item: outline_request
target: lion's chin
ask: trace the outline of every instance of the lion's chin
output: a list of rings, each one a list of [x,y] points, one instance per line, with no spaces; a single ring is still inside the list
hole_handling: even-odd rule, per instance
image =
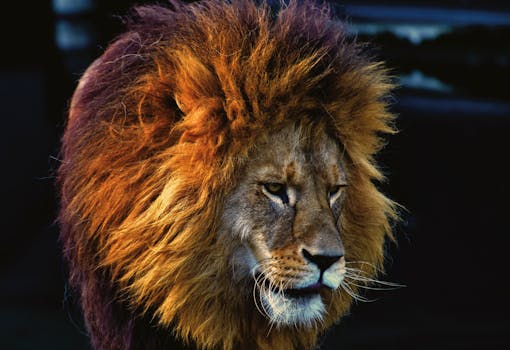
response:
[[[261,300],[263,304],[265,312],[273,325],[278,326],[300,326],[311,327],[322,320],[325,310],[325,306],[320,295],[318,293],[299,296],[288,296],[284,294],[269,291],[261,296]]]

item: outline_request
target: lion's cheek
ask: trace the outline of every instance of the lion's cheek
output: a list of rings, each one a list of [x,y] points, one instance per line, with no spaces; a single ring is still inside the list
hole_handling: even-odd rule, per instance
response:
[[[235,248],[235,250],[232,255],[231,263],[232,279],[237,283],[251,279],[251,277],[257,266],[257,259],[253,253],[251,248],[248,245],[242,244]]]

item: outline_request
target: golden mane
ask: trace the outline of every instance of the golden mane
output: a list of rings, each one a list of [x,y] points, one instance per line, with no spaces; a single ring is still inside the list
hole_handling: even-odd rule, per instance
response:
[[[386,100],[391,85],[381,64],[371,61],[363,52],[361,46],[349,39],[342,23],[334,19],[329,6],[307,0],[293,1],[276,13],[264,3],[257,5],[247,0],[209,0],[189,5],[173,2],[168,7],[154,6],[137,7],[131,18],[128,31],[117,38],[83,76],[72,100],[68,121],[62,141],[62,163],[58,174],[61,202],[59,218],[64,255],[69,264],[70,282],[79,294],[86,324],[95,349],[153,349],[169,344],[173,336],[202,348],[248,348],[287,349],[313,347],[318,336],[348,310],[351,299],[342,293],[334,300],[324,323],[311,329],[281,328],[268,332],[267,321],[237,292],[224,257],[228,249],[228,242],[219,242],[216,235],[225,197],[237,185],[239,171],[252,151],[255,140],[270,131],[310,115],[326,125],[329,131],[344,147],[351,179],[342,220],[343,239],[351,260],[382,265],[384,236],[391,235],[390,220],[396,216],[393,203],[377,190],[372,181],[384,179],[374,163],[374,155],[383,145],[381,133],[393,133]],[[368,273],[376,273],[363,264]]]

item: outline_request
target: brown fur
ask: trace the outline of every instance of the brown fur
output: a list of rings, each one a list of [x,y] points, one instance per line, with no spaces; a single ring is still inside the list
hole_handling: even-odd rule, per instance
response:
[[[275,16],[266,5],[257,6],[247,0],[209,0],[188,6],[173,2],[169,8],[154,6],[137,8],[129,27],[85,73],[73,97],[67,126],[62,142],[62,164],[59,170],[61,197],[60,225],[65,257],[69,261],[71,282],[79,294],[88,330],[96,349],[160,348],[170,333],[201,348],[286,349],[313,347],[319,335],[348,310],[351,299],[342,293],[335,294],[325,321],[315,327],[277,328],[268,333],[267,321],[232,281],[228,257],[234,243],[219,239],[218,233],[225,200],[241,180],[242,169],[255,151],[254,146],[269,132],[310,118],[343,146],[349,182],[339,223],[348,259],[382,265],[384,236],[391,235],[389,220],[395,217],[393,203],[377,190],[371,181],[384,179],[374,163],[374,154],[384,145],[379,133],[393,133],[385,99],[391,86],[381,65],[368,59],[357,44],[347,38],[342,24],[331,17],[329,7],[306,0],[292,1]],[[370,274],[376,273],[364,265],[359,265]]]

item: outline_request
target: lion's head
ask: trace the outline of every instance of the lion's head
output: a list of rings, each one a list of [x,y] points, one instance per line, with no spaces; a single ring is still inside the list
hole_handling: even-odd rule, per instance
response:
[[[347,311],[357,287],[347,283],[350,270],[361,274],[356,284],[368,281],[382,264],[384,238],[391,233],[389,220],[396,217],[393,203],[377,190],[372,181],[383,179],[372,158],[382,145],[380,133],[391,133],[392,115],[387,111],[385,99],[391,86],[380,64],[372,62],[346,34],[342,24],[331,16],[329,7],[308,1],[292,1],[277,12],[247,0],[230,1],[210,0],[187,6],[173,1],[169,8],[154,6],[137,8],[128,28],[84,74],[72,100],[69,118],[62,144],[62,164],[59,170],[61,236],[70,269],[70,280],[79,295],[87,326],[96,349],[134,349],[167,347],[174,337],[202,348],[253,348],[286,349],[313,347],[319,335]]]

